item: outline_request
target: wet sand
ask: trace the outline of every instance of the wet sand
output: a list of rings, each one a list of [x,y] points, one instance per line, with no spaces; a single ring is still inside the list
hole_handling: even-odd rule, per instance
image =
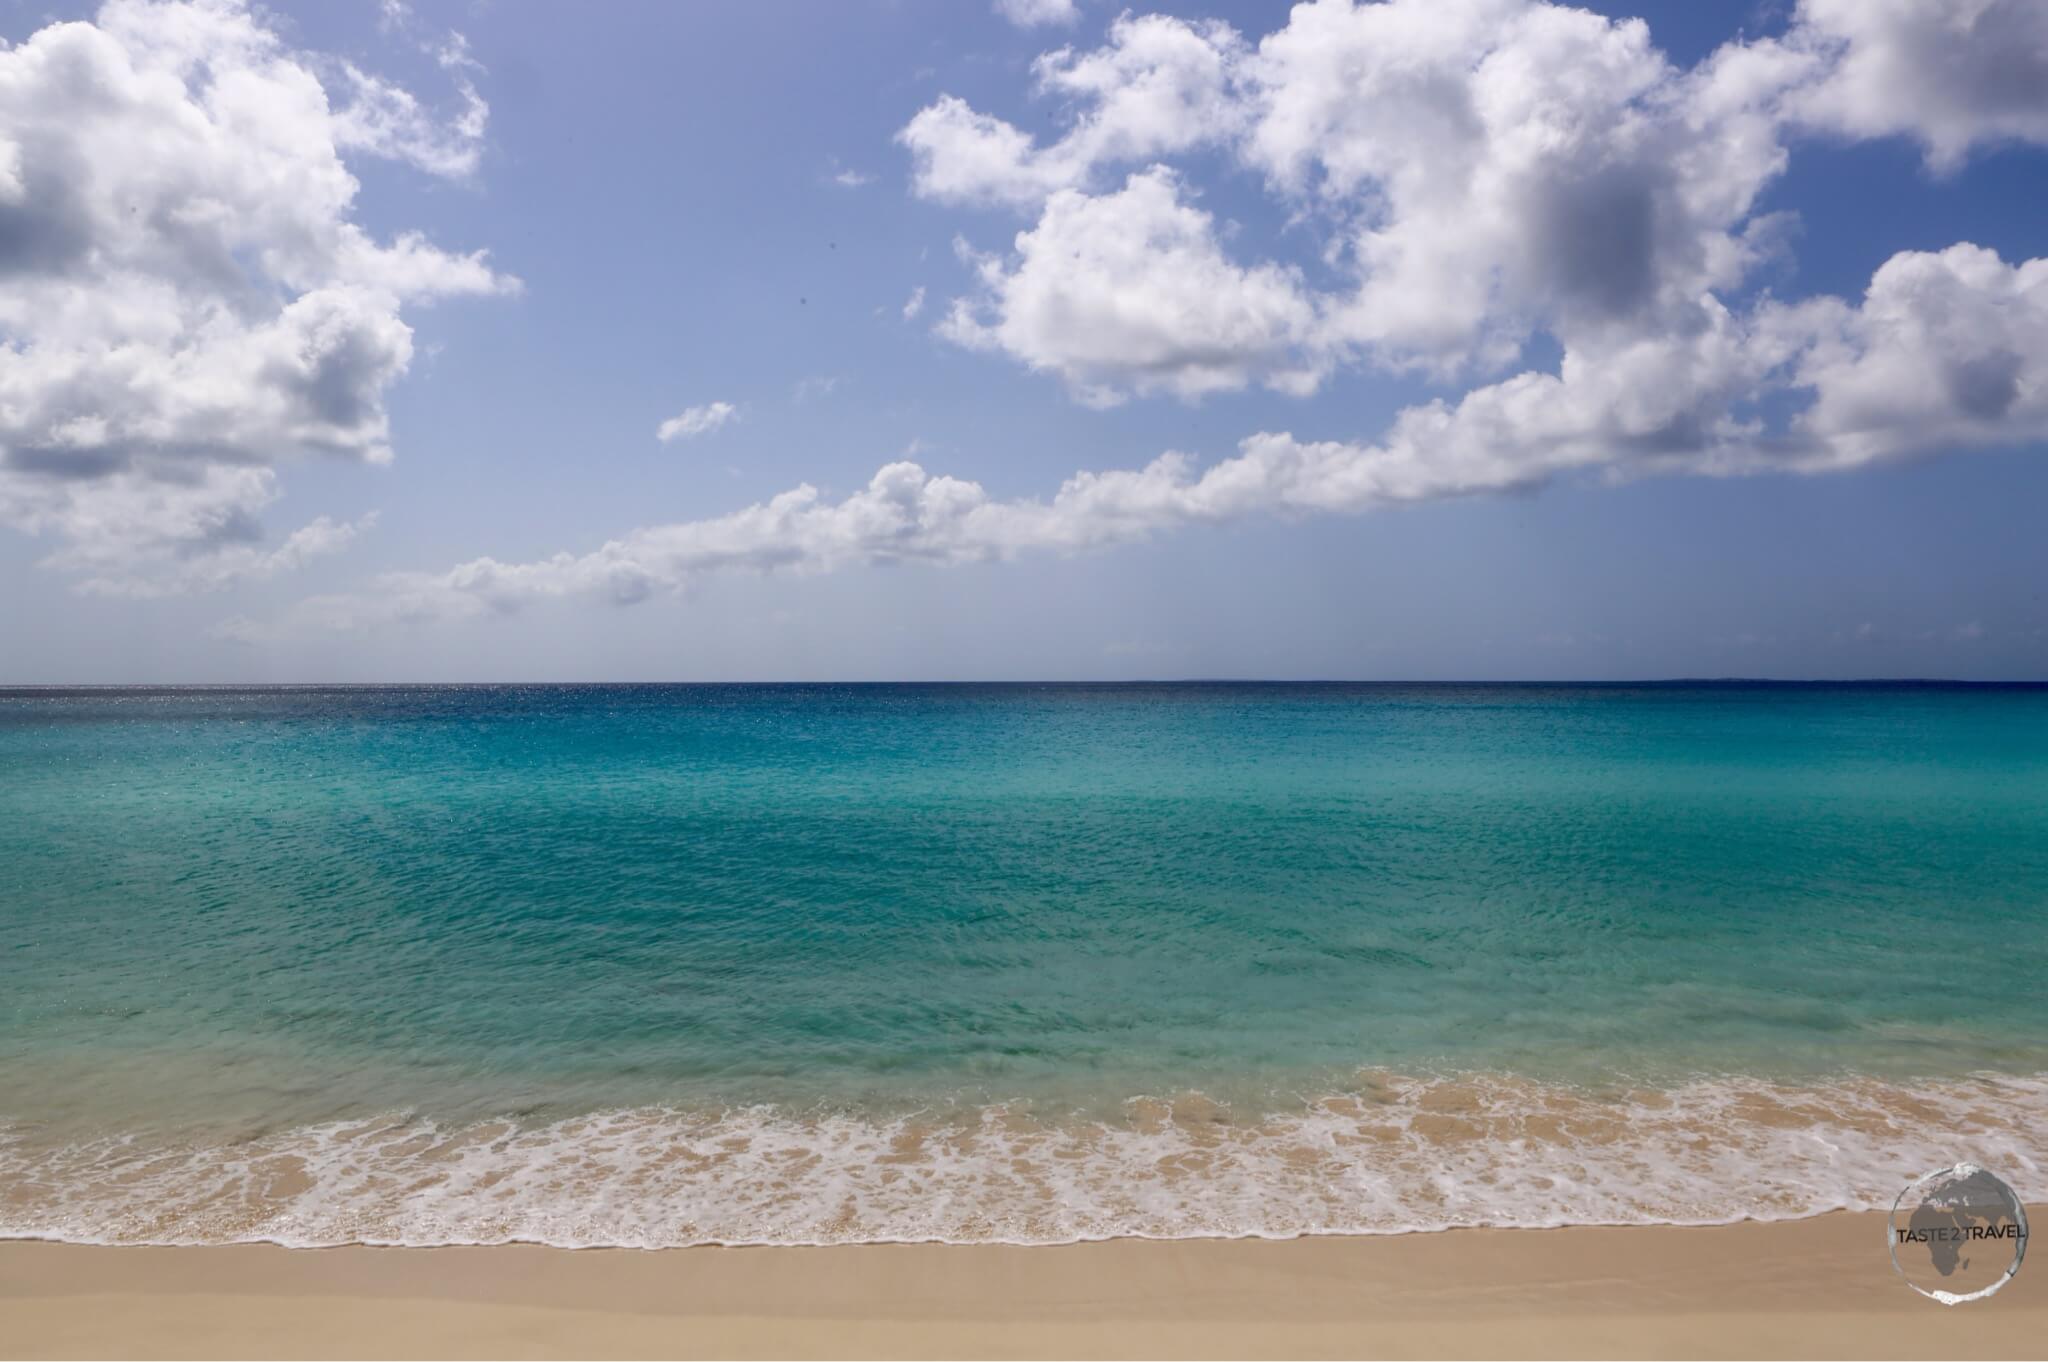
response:
[[[260,1245],[195,1248],[115,1248],[31,1242],[0,1243],[0,1356],[1029,1356],[1379,1356],[2030,1357],[2048,1353],[2048,1265],[2034,1264],[1992,1300],[1948,1309],[1914,1294],[1891,1271],[1879,1214],[1834,1214],[1803,1221],[1701,1228],[1568,1228],[1269,1241],[1124,1241],[1056,1247],[893,1245],[841,1247],[567,1251],[534,1247],[291,1250]]]

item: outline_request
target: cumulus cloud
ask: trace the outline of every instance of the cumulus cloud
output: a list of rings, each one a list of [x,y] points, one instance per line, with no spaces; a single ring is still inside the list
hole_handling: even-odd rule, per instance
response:
[[[714,401],[709,403],[686,408],[679,414],[662,422],[657,428],[656,437],[663,442],[693,438],[716,430],[737,418],[739,412],[733,404],[722,401]]]
[[[1312,347],[1290,334],[1289,384],[1304,390],[1337,362],[1358,357],[1444,376],[1501,369],[1540,331],[1562,336],[1613,325],[1683,325],[1702,292],[1735,285],[1776,240],[1776,223],[1749,220],[1757,195],[1784,166],[1773,85],[1755,80],[1761,61],[1721,77],[1678,71],[1654,48],[1645,24],[1527,0],[1388,1],[1319,0],[1296,7],[1285,25],[1253,46],[1228,27],[1152,17],[1120,20],[1098,51],[1057,50],[1036,63],[1037,84],[1079,109],[1065,134],[1043,146],[1015,127],[946,96],[916,115],[899,136],[913,154],[915,191],[933,200],[1004,203],[1039,214],[1039,227],[1018,237],[1011,273],[1029,271],[1028,247],[1082,219],[1096,224],[1098,240],[1142,199],[1102,184],[1108,169],[1214,145],[1263,178],[1293,212],[1324,225],[1331,279],[1294,312],[1319,314]],[[1219,348],[1213,317],[1197,309],[1134,390],[1196,395],[1219,386],[1213,374],[1268,369],[1275,337],[1263,326],[1240,329]],[[993,318],[953,333],[1054,373],[1095,367],[1082,326],[1052,335],[1006,309],[1012,290],[999,287],[973,305]],[[1140,275],[1169,268],[1165,257],[1186,248],[1184,232],[1160,238],[1147,263],[1146,218],[1124,225]],[[1776,64],[1780,82],[1805,68],[1803,58],[1785,53]],[[1277,266],[1250,265],[1246,276],[1270,280]],[[1169,371],[1176,350],[1187,372]],[[1020,307],[1038,295],[1016,289]]]
[[[412,97],[346,66],[330,90],[312,58],[290,51],[244,7],[221,0],[176,4],[112,0],[92,22],[52,24],[0,54],[0,488],[0,522],[63,540],[51,563],[85,573],[93,589],[149,593],[280,569],[340,540],[318,522],[266,556],[256,513],[277,495],[274,464],[304,455],[382,462],[392,457],[383,393],[411,364],[412,334],[401,308],[447,296],[516,290],[480,253],[448,253],[413,233],[380,242],[350,219],[357,186],[343,153],[396,157],[442,174],[468,174],[484,119],[480,100],[435,133]],[[473,64],[457,43],[446,61],[465,91]]]
[[[948,202],[1033,206],[1058,190],[1091,185],[1101,167],[1183,152],[1225,136],[1242,118],[1241,106],[1231,95],[1231,66],[1243,47],[1236,32],[1221,22],[1192,23],[1168,16],[1122,16],[1112,25],[1106,46],[1088,54],[1065,48],[1040,56],[1032,67],[1038,92],[1080,105],[1083,110],[1065,136],[1044,148],[1015,126],[977,111],[950,94],[915,115],[896,138],[913,156],[913,190],[922,196]]]
[[[1781,36],[1730,44],[1689,70],[1672,65],[1642,25],[1532,0],[1310,0],[1254,45],[1224,25],[1126,15],[1097,50],[1048,52],[1033,68],[1038,93],[1062,100],[1064,132],[1045,142],[948,95],[918,113],[901,133],[921,196],[1014,210],[1026,224],[996,253],[963,248],[976,283],[947,309],[942,334],[1053,376],[1088,404],[1158,393],[1187,399],[1255,385],[1304,393],[1350,362],[1426,372],[1464,391],[1405,409],[1375,438],[1308,438],[1265,430],[1210,465],[1173,451],[1137,467],[1076,473],[1049,497],[1008,499],[901,460],[837,501],[807,485],[727,515],[637,529],[591,551],[511,564],[482,557],[442,572],[392,574],[367,591],[306,601],[281,627],[326,627],[481,614],[574,595],[630,603],[724,572],[817,572],[901,562],[952,563],[1107,548],[1193,524],[1323,514],[1538,487],[1554,479],[1826,473],[1927,454],[2048,439],[2048,260],[2010,261],[1972,244],[1894,254],[1858,298],[1781,299],[1754,287],[1759,264],[1789,241],[1785,221],[1756,211],[1802,133],[1918,137],[1936,168],[1990,141],[2037,137],[2034,16],[1995,0],[1922,7],[1806,0]],[[1197,149],[1225,157],[1326,243],[1313,267],[1246,259],[1172,159]],[[1872,96],[1890,62],[1923,40],[1937,48],[1894,109]],[[1555,360],[1530,368],[1535,338]]]
[[[918,112],[897,138],[913,155],[913,187],[920,196],[942,201],[970,203],[980,201],[1030,205],[1078,178],[1074,167],[1048,158],[1035,147],[1030,136],[1003,120],[978,112],[956,96],[944,95],[932,105]]]
[[[1761,251],[1746,222],[1757,196],[1787,160],[1768,111],[1670,66],[1640,20],[1614,21],[1580,10],[1496,0],[1451,5],[1330,3],[1298,7],[1289,26],[1265,39],[1249,62],[1256,112],[1240,151],[1283,192],[1306,197],[1336,217],[1341,261],[1352,281],[1331,313],[1335,333],[1390,367],[1423,367],[1442,374],[1498,368],[1515,360],[1531,335],[1543,330],[1565,341],[1616,327],[1668,329],[1689,324],[1701,294],[1738,283]]]
[[[1815,396],[1796,424],[1831,465],[1848,466],[1928,449],[1966,447],[2048,436],[2048,258],[2008,265],[1989,249],[1962,243],[1941,252],[1901,252],[1877,270],[1860,306],[1825,298],[1785,312],[1792,325],[1813,337],[1799,359],[1797,382]]]
[[[1901,134],[1921,142],[1932,169],[1952,172],[1973,147],[2011,140],[2048,143],[2048,7],[2033,0],[1802,0],[1784,47],[1808,59],[1817,77],[1799,86],[1788,101],[1790,114],[1816,127],[1859,138]]]
[[[1788,140],[1802,131],[1920,138],[1936,168],[1951,168],[1973,146],[2010,138],[2048,140],[2048,9],[2030,0],[1804,0],[1783,36],[1731,43],[1689,71],[1667,61],[1644,24],[1534,0],[1310,0],[1254,44],[1225,24],[1124,16],[1095,51],[1058,48],[1033,65],[1037,93],[1060,98],[1066,127],[1046,142],[948,95],[920,111],[898,135],[912,153],[914,191],[935,201],[1004,205],[1036,218],[1006,251],[977,257],[978,290],[952,304],[944,335],[1059,377],[1079,400],[1101,405],[1146,392],[1188,397],[1256,384],[1303,393],[1351,362],[1469,382],[1508,373],[1538,337],[1583,360],[1700,334],[1789,238],[1787,218],[1755,211],[1761,194],[1789,163]],[[1168,159],[1210,148],[1261,178],[1286,212],[1325,240],[1310,274],[1272,262],[1230,260]]]
[[[1318,318],[1296,272],[1274,265],[1238,266],[1221,251],[1210,215],[1182,201],[1180,183],[1163,169],[1133,175],[1116,193],[1092,197],[1070,189],[1053,195],[1036,227],[1017,236],[1014,258],[991,257],[978,263],[982,294],[957,301],[940,332],[966,346],[1004,351],[1032,367],[1059,375],[1080,399],[1094,405],[1112,405],[1129,392],[1165,391],[1187,398],[1257,382],[1292,392],[1314,388],[1327,362],[1314,354]]]
[[[1175,528],[1260,517],[1347,514],[1409,503],[1535,487],[1561,476],[1817,474],[1958,446],[2005,444],[2048,437],[2048,259],[2009,265],[1981,247],[1959,246],[1938,254],[1904,253],[1880,268],[1861,304],[1770,306],[1742,316],[1714,306],[1687,335],[1636,339],[1568,358],[1559,374],[1527,373],[1403,411],[1377,442],[1302,440],[1288,433],[1258,433],[1208,468],[1175,451],[1137,468],[1075,473],[1049,499],[995,499],[978,483],[934,474],[907,459],[882,467],[866,486],[834,502],[808,484],[728,515],[639,529],[590,551],[513,564],[482,557],[441,573],[392,573],[363,592],[306,600],[275,628],[357,628],[411,618],[455,618],[515,610],[534,601],[589,596],[628,605],[724,571],[817,573],[879,564],[986,562],[1030,552],[1078,552],[1140,541]],[[1796,410],[1774,424],[1758,414],[1758,398],[1783,393]]]
[[[1052,26],[1070,25],[1078,20],[1079,12],[1074,0],[995,0],[994,10],[1002,17],[1019,27]]]

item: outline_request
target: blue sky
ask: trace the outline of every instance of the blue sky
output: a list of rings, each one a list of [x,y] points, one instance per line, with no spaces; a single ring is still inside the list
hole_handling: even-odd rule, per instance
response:
[[[809,679],[1125,677],[1601,678],[1692,675],[2040,677],[2048,673],[2047,265],[2048,75],[2048,18],[2026,3],[1601,6],[1598,19],[1504,0],[1464,6],[1176,6],[1156,13],[1087,3],[1028,26],[979,4],[526,6],[0,7],[0,171],[0,330],[0,682],[454,679]],[[1131,476],[1082,500],[1055,497],[1082,470]],[[728,416],[663,441],[661,424],[717,402]],[[814,513],[744,514],[806,484]],[[1463,417],[1422,431],[1401,416],[1436,399]],[[904,460],[922,472],[862,501],[878,471]],[[1144,104],[1164,80],[1192,103]]]

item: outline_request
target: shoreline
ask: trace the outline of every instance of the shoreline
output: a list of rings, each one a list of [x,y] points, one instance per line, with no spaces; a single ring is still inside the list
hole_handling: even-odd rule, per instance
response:
[[[1831,1212],[1813,1218],[1727,1225],[1489,1229],[1285,1239],[1121,1239],[1055,1246],[902,1244],[660,1249],[557,1249],[534,1246],[291,1249],[262,1244],[164,1248],[0,1241],[0,1356],[723,1356],[787,1355],[1842,1356],[2036,1356],[2048,1334],[2048,1269],[2024,1270],[1993,1299],[1950,1309],[1914,1294],[1890,1269],[1881,1213]]]
[[[0,1231],[0,1257],[11,1247],[26,1245],[127,1252],[276,1250],[291,1254],[468,1252],[517,1250],[553,1253],[651,1255],[696,1252],[811,1252],[856,1250],[953,1249],[1033,1251],[1087,1249],[1122,1244],[1281,1244],[1308,1241],[1392,1240],[1460,1234],[1519,1235],[1585,1231],[1638,1231],[1723,1230],[1744,1226],[1771,1227],[1844,1217],[1882,1217],[1886,1210],[1873,1202],[1781,1214],[1745,1214],[1713,1219],[1637,1221],[1562,1221],[1552,1224],[1452,1223],[1386,1228],[1157,1234],[1129,1231],[1054,1240],[913,1238],[826,1240],[735,1239],[658,1243],[606,1242],[579,1243],[530,1238],[404,1242],[370,1238],[300,1243],[266,1236],[211,1241],[103,1239]],[[2025,1201],[2031,1215],[2036,1203]]]
[[[2022,1198],[2048,1199],[2039,1131],[2048,1126],[2048,1072],[1902,1084],[1869,1078],[1806,1086],[1731,1077],[1608,1093],[1496,1074],[1419,1078],[1379,1073],[1290,1110],[1243,1117],[1202,1093],[1127,1099],[1117,1119],[1040,1117],[999,1104],[953,1113],[886,1116],[773,1108],[615,1108],[522,1124],[511,1117],[447,1122],[399,1113],[190,1138],[105,1136],[69,1141],[0,1126],[0,1236],[111,1246],[452,1247],[531,1245],[564,1249],[920,1245],[1066,1246],[1134,1238],[1160,1243],[1574,1227],[1701,1227],[1888,1208],[1911,1174],[1967,1159],[2004,1172]]]

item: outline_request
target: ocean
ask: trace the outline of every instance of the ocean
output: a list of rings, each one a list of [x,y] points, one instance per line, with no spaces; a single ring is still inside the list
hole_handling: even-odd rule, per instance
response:
[[[1210,685],[448,686],[0,690],[0,1236],[111,1242],[695,1244],[1391,1233],[1473,1224],[1705,1223],[1884,1205],[1928,1168],[1970,1158],[2040,1200],[2048,1177],[2048,688],[1928,685]]]

